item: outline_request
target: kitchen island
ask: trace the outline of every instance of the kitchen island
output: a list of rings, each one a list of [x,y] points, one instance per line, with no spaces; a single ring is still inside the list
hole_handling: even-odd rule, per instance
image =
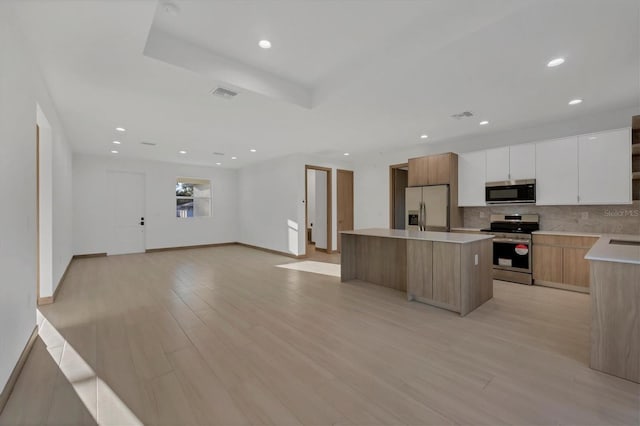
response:
[[[603,235],[593,246],[585,257],[590,263],[591,323],[591,346],[590,367],[640,384],[640,235]]]
[[[341,281],[347,281],[356,279],[406,292],[409,300],[414,300],[456,312],[464,316],[493,297],[492,263],[493,249],[491,235],[440,232],[395,230],[376,228],[341,232]]]

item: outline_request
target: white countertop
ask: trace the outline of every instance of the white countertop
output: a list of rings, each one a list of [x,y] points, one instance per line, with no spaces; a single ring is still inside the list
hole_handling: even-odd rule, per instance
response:
[[[551,235],[566,236],[589,237],[601,237],[602,234],[596,233],[589,233],[574,231],[534,231],[533,234],[536,235]]]
[[[466,232],[480,232],[481,230],[481,228],[471,228],[460,227],[456,228],[451,228],[451,231]]]
[[[612,244],[610,244],[610,240],[619,240],[636,241],[640,242],[640,235],[610,234],[605,234],[594,244],[585,257],[585,259],[602,261],[623,263],[640,264],[640,246]]]
[[[483,234],[470,234],[443,232],[421,231],[416,231],[398,230],[379,228],[371,228],[348,231],[342,231],[343,234],[392,238],[431,241],[463,244],[483,240],[491,239],[494,236]]]

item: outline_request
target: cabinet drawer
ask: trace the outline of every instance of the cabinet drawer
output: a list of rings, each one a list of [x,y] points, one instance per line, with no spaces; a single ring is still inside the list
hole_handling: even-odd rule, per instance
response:
[[[533,234],[533,245],[537,244],[553,246],[566,247],[587,248],[591,248],[600,237],[582,236],[547,235],[539,235]]]

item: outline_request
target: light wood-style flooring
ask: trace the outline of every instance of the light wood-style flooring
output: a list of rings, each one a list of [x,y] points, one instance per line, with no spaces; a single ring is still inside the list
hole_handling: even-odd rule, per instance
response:
[[[457,424],[634,425],[640,424],[640,386],[589,369],[589,295],[495,281],[495,298],[464,318],[447,311],[406,300],[404,293],[360,282],[340,283],[338,278],[274,267],[292,259],[239,246],[221,247],[75,260],[55,304],[42,307],[43,329],[0,419],[2,425],[41,424],[123,424],[123,418],[146,424],[289,425]]]

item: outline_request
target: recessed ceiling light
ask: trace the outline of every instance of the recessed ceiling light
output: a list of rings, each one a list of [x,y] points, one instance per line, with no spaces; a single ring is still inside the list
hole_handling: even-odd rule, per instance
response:
[[[256,149],[250,149],[250,152],[255,153],[256,151]]]
[[[591,136],[587,139],[591,140],[595,140],[598,138],[595,136]]]
[[[427,134],[423,134],[419,137],[422,139],[427,139],[428,137],[428,135]]]
[[[232,156],[231,158],[232,160],[236,160],[238,158],[236,156]]]
[[[122,143],[121,142],[116,140],[114,140],[113,143],[114,144],[118,145]]]
[[[565,59],[561,57],[557,57],[559,58],[555,58],[548,62],[547,67],[555,67],[560,65],[564,63],[565,61]]]
[[[350,154],[347,152],[346,151],[343,155],[345,156],[349,156]]]
[[[260,40],[258,44],[259,44],[260,47],[264,49],[268,49],[271,48],[271,42],[268,40]]]
[[[489,121],[485,120],[483,122],[482,120],[479,124],[481,125],[485,125],[489,124]]]
[[[116,154],[118,154],[119,151],[115,150],[112,150],[111,153]]]
[[[127,129],[120,127],[118,127],[114,130],[121,132],[125,132],[126,130]]]
[[[188,152],[184,150],[180,150],[179,153],[181,154],[185,154]]]
[[[216,162],[216,165],[220,166],[222,163],[218,162]]]
[[[584,101],[581,99],[574,99],[568,102],[569,105],[576,105],[581,103]]]

